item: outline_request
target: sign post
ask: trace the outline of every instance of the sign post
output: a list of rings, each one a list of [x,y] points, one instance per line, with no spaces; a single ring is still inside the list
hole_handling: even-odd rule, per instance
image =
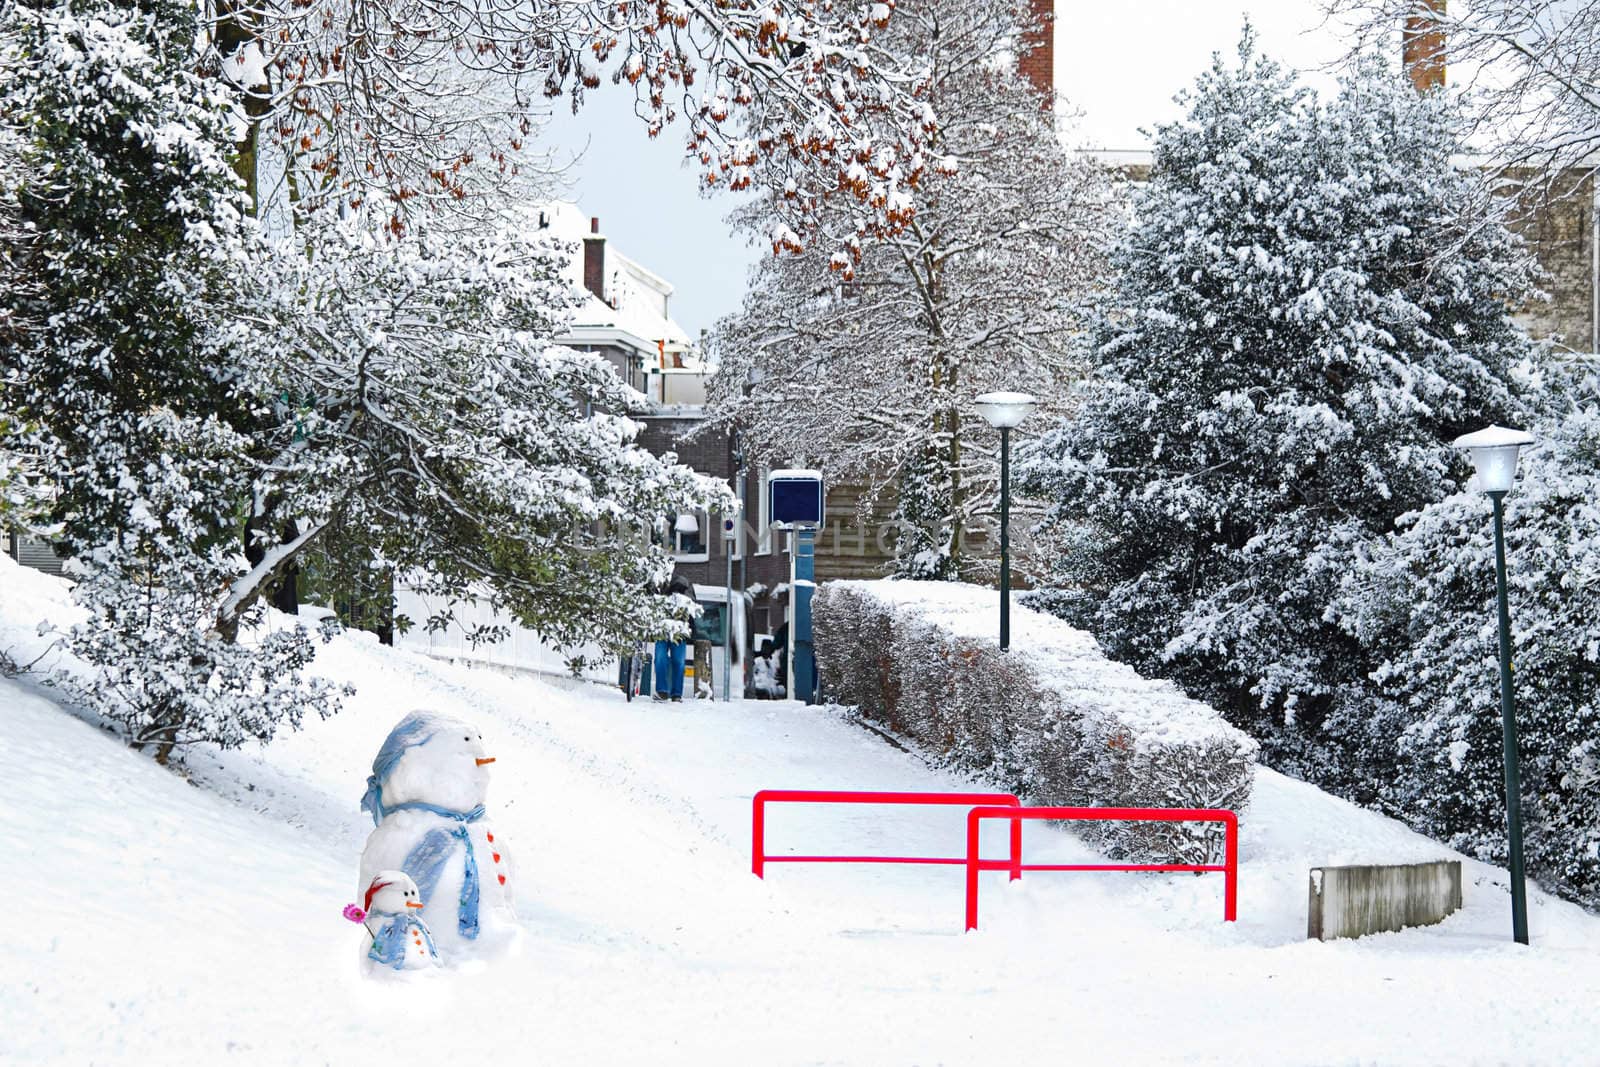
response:
[[[768,477],[768,510],[773,528],[791,530],[789,634],[786,677],[790,698],[812,702],[816,687],[816,674],[812,633],[811,598],[814,587],[814,536],[825,524],[825,487],[821,472],[808,469],[774,470]]]
[[[726,614],[724,618],[724,664],[722,690],[724,702],[731,701],[731,659],[733,624],[732,576],[733,572],[733,550],[738,537],[738,519],[731,517],[725,517],[722,522],[723,546],[726,559],[725,606]]]

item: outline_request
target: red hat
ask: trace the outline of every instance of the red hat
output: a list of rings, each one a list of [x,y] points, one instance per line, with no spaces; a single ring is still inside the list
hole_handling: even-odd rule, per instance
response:
[[[394,883],[387,881],[380,881],[376,877],[366,891],[362,909],[370,913],[372,899],[375,894]]]

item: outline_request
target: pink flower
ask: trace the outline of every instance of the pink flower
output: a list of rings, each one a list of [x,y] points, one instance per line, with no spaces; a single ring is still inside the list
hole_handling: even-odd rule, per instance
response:
[[[363,921],[366,916],[365,912],[362,908],[355,904],[351,903],[346,905],[343,910],[343,916],[349,921],[358,923]]]

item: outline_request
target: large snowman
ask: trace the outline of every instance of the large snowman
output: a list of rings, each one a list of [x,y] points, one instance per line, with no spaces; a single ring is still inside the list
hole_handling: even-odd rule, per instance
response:
[[[466,723],[426,711],[411,712],[389,733],[374,762],[362,806],[376,821],[361,857],[360,887],[366,887],[379,872],[392,869],[405,872],[416,884],[425,903],[421,913],[445,961],[509,946],[520,934],[512,903],[513,871],[506,843],[485,813],[491,758],[485,750],[479,731]]]

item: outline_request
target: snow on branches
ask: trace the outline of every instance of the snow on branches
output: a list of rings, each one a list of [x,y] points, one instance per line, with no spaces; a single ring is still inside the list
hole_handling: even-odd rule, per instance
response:
[[[1391,50],[1396,29],[1438,34],[1451,83],[1464,85],[1473,123],[1471,142],[1492,153],[1495,163],[1518,168],[1535,167],[1546,173],[1558,195],[1574,192],[1579,176],[1593,174],[1600,151],[1600,6],[1566,0],[1474,0],[1470,3],[1447,3],[1442,0],[1324,0],[1332,15],[1351,30],[1352,54],[1358,56],[1377,46]],[[1574,172],[1555,181],[1562,170]]]
[[[557,645],[630,639],[668,624],[664,601],[639,595],[646,586],[665,577],[668,561],[641,533],[660,514],[723,506],[727,488],[635,446],[639,426],[626,416],[640,401],[601,357],[552,346],[574,296],[559,274],[566,251],[534,240],[532,224],[446,235],[421,224],[399,240],[364,220],[327,220],[280,247],[266,272],[278,280],[254,327],[271,340],[274,354],[246,371],[256,391],[277,396],[270,430],[257,435],[255,507],[294,517],[297,529],[238,580],[222,608],[224,617],[249,605],[300,549],[330,525],[372,550],[387,570],[416,574],[429,591],[462,598],[477,587]]]
[[[211,65],[247,92],[250,109],[289,160],[296,192],[302,205],[378,203],[398,230],[426,203],[450,204],[469,198],[473,183],[513,173],[534,131],[540,98],[568,96],[575,108],[606,80],[631,86],[648,135],[657,137],[678,119],[687,126],[686,153],[698,162],[705,187],[791,189],[789,198],[773,201],[782,223],[798,233],[812,233],[823,204],[844,200],[862,222],[894,232],[908,221],[904,200],[891,194],[896,185],[914,186],[924,178],[924,144],[937,125],[925,96],[926,64],[920,57],[886,52],[876,41],[895,4],[854,0],[598,0],[553,4],[503,0],[297,0],[289,5],[242,0],[224,5]]]
[[[1533,350],[1506,306],[1530,289],[1526,257],[1480,177],[1450,163],[1460,148],[1447,99],[1417,94],[1395,74],[1370,64],[1347,79],[1335,99],[1320,104],[1276,64],[1257,55],[1247,33],[1237,69],[1217,61],[1190,96],[1188,119],[1160,130],[1150,184],[1136,204],[1137,222],[1114,258],[1121,270],[1117,291],[1096,324],[1100,363],[1077,418],[1049,434],[1022,468],[1027,489],[1051,500],[1065,568],[1058,580],[1078,606],[1068,613],[1141,670],[1168,674],[1258,732],[1274,759],[1288,760],[1300,744],[1322,745],[1319,725],[1334,705],[1360,689],[1369,661],[1327,612],[1360,544],[1391,531],[1397,517],[1453,492],[1461,465],[1446,444],[1456,435],[1491,422],[1519,425],[1524,414],[1510,375]],[[1310,757],[1332,775],[1324,752]]]
[[[1378,784],[1380,804],[1433,837],[1486,860],[1505,863],[1503,752],[1499,705],[1493,526],[1486,496],[1464,490],[1407,517],[1396,534],[1371,548],[1345,582],[1338,608],[1347,626],[1380,657],[1375,676],[1391,706],[1365,720],[1340,724],[1379,752],[1399,754]],[[1504,501],[1517,720],[1529,867],[1539,880],[1591,904],[1600,903],[1600,506],[1600,381],[1591,375],[1570,386],[1557,382],[1548,412],[1533,427],[1540,443],[1524,452],[1518,479]]]
[[[104,3],[11,9],[0,29],[0,105],[20,161],[13,211],[18,226],[7,238],[0,302],[6,322],[26,325],[0,352],[13,446],[35,458],[62,489],[54,505],[69,550],[86,550],[125,521],[138,491],[123,493],[162,444],[145,439],[142,418],[156,404],[183,417],[208,414],[234,401],[224,362],[227,328],[219,326],[248,241],[238,183],[224,155],[236,120],[231,101],[187,70],[197,23],[186,7],[137,10]]]
[[[821,205],[816,219],[834,241],[800,249],[782,229],[776,243],[800,255],[777,257],[759,266],[741,312],[722,323],[715,338],[720,365],[709,391],[716,418],[737,425],[750,450],[767,462],[820,466],[836,478],[864,480],[875,491],[892,485],[900,496],[902,572],[924,577],[958,574],[962,530],[996,508],[998,442],[993,431],[969,415],[975,395],[1000,388],[1033,390],[1052,408],[1083,359],[1073,341],[1082,309],[1103,268],[1102,248],[1116,212],[1113,185],[1098,165],[1061,149],[1050,110],[1014,68],[1021,13],[1004,1],[907,0],[875,43],[901,57],[924,56],[930,68],[924,98],[939,111],[942,124],[916,168],[934,159],[959,161],[941,183],[901,182],[892,153],[857,160],[845,178],[870,200],[908,213],[898,232],[874,231],[845,204]],[[759,234],[769,223],[772,207],[760,202],[737,216],[744,229]]]
[[[234,572],[236,506],[247,488],[248,440],[240,429],[252,410],[228,364],[237,331],[227,324],[252,236],[242,217],[241,187],[224,155],[237,119],[230,100],[188,70],[198,26],[190,8],[156,4],[142,10],[90,3],[10,10],[0,30],[0,102],[8,123],[7,142],[20,145],[17,198],[5,206],[22,225],[8,237],[0,295],[7,323],[22,324],[3,348],[4,449],[50,480],[50,519],[78,579],[73,595],[90,615],[64,639],[84,668],[54,678],[164,761],[177,746],[203,740],[226,745],[270,737],[277,723],[335,707],[337,693],[300,673],[311,653],[303,630],[271,634],[250,650],[230,643],[210,625],[217,600]]]
[[[218,598],[239,569],[232,542],[217,537],[219,489],[240,489],[242,438],[214,420],[185,419],[161,408],[140,419],[141,438],[155,447],[141,468],[117,487],[128,496],[125,521],[107,537],[69,562],[74,600],[89,611],[89,619],[67,630],[64,645],[84,669],[60,669],[50,680],[120,727],[135,746],[152,746],[160,763],[181,747],[204,741],[231,748],[249,741],[269,741],[280,725],[297,727],[308,712],[325,717],[337,710],[342,689],[303,673],[315,651],[304,626],[271,627],[261,607],[241,616],[249,631],[235,641],[212,626]]]

